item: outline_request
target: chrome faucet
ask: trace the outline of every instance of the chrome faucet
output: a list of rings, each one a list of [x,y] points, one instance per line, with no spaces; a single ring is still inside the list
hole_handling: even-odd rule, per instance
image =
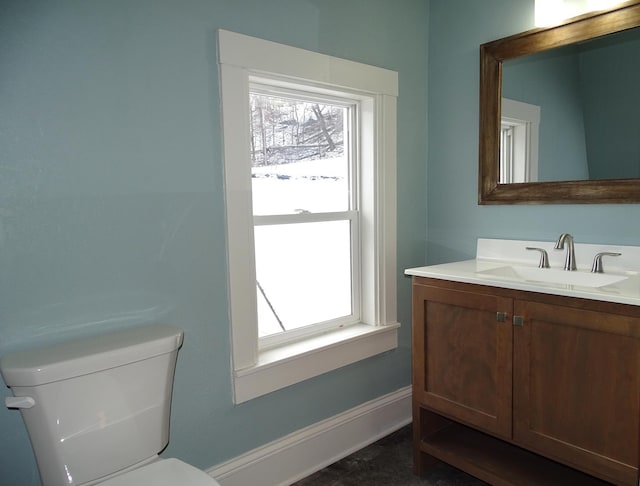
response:
[[[565,243],[567,244],[566,253],[565,259],[564,270],[573,271],[577,270],[576,266],[574,244],[574,239],[570,234],[566,233],[562,233],[555,244],[554,249],[565,249]]]

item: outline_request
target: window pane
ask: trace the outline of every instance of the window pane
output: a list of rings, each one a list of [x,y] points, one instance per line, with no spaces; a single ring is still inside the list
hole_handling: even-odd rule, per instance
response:
[[[326,222],[260,226],[255,227],[255,239],[259,335],[264,336],[351,315],[351,293],[350,221],[333,221]]]
[[[254,215],[263,215],[343,211],[350,210],[348,140],[345,147],[345,129],[348,119],[348,109],[342,106],[282,98],[251,92],[251,150],[253,211]]]

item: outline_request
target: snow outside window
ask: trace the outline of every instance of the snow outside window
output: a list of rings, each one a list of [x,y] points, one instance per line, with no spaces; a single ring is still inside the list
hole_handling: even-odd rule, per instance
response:
[[[236,404],[397,347],[395,227],[396,209],[395,193],[397,73],[386,70],[225,31],[218,31],[223,129],[234,397]]]

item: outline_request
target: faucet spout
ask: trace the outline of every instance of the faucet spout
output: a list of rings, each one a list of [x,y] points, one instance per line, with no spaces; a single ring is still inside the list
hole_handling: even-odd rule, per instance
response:
[[[555,244],[554,249],[565,249],[565,242],[566,244],[566,248],[564,270],[573,271],[577,270],[575,258],[574,240],[572,236],[568,233],[562,233]]]

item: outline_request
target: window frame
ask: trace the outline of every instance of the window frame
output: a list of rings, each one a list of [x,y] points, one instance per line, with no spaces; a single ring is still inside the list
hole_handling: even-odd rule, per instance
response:
[[[360,318],[360,287],[361,275],[359,254],[360,240],[359,165],[359,143],[357,139],[360,129],[359,124],[361,97],[345,93],[338,96],[329,96],[325,93],[317,93],[306,85],[304,91],[274,86],[279,80],[268,77],[264,79],[250,74],[250,93],[308,102],[316,102],[339,106],[345,109],[347,115],[343,123],[348,126],[349,140],[345,139],[344,155],[350,159],[349,178],[349,199],[348,208],[338,211],[293,214],[253,215],[254,227],[284,224],[313,223],[336,221],[348,221],[351,229],[350,242],[351,264],[351,295],[352,309],[350,314],[344,316],[275,334],[259,337],[259,350],[266,349],[304,338],[322,332],[331,331],[358,322]]]
[[[396,260],[396,100],[398,92],[398,77],[396,72],[219,29],[218,38],[227,231],[228,280],[234,402],[240,403],[290,385],[397,347]],[[251,165],[249,151],[249,92],[252,77],[286,88],[308,87],[315,92],[332,96],[347,93],[361,98],[360,122],[362,130],[360,179],[369,182],[361,185],[361,233],[362,303],[360,323],[265,349],[259,347],[255,285],[255,256],[253,252],[253,212],[251,194]]]

